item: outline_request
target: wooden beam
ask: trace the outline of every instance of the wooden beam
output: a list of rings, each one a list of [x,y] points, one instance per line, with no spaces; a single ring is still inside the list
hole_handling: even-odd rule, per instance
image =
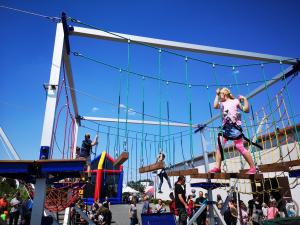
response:
[[[199,174],[191,175],[191,178],[206,179],[229,179],[233,178],[240,179],[263,179],[263,174],[254,174],[248,175],[250,174],[234,173],[197,173]]]
[[[159,162],[146,166],[139,168],[139,173],[143,173],[155,171],[161,169],[165,168],[164,167],[164,163],[162,162]]]
[[[126,151],[125,151],[121,153],[119,157],[118,157],[114,163],[114,167],[118,167],[124,163],[124,162],[128,160],[129,156],[129,153]]]
[[[169,171],[167,172],[168,176],[184,176],[198,174],[198,169],[186,169],[188,170],[183,170]]]
[[[295,160],[276,163],[267,164],[259,165],[258,167],[260,172],[266,173],[269,172],[289,172],[291,167],[298,166],[300,166],[300,159]],[[241,173],[244,173],[248,170],[240,170]]]
[[[191,175],[191,178],[206,179],[230,179],[232,174],[230,173],[197,173],[199,174]]]

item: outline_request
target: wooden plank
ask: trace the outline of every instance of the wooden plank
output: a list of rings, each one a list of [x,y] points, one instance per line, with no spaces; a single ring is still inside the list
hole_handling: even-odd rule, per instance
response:
[[[250,174],[232,173],[197,173],[199,174],[191,175],[191,178],[206,179],[229,179],[233,178],[242,179],[263,179],[263,174],[254,174],[248,175]]]
[[[142,173],[155,171],[161,169],[165,168],[164,167],[164,163],[162,162],[158,162],[144,167],[139,168],[139,173]]]
[[[300,166],[300,159],[296,160],[282,162],[267,164],[259,165],[258,167],[260,172],[279,172],[283,171],[284,172],[288,172],[290,171],[290,167],[299,166]],[[244,173],[248,170],[240,170],[241,173]]]
[[[198,174],[198,169],[186,169],[188,170],[183,170],[169,171],[167,172],[168,176],[182,176],[193,175]]]
[[[128,160],[129,156],[129,153],[126,151],[125,151],[121,153],[119,157],[118,157],[114,163],[114,167],[118,167],[124,163],[124,162]]]

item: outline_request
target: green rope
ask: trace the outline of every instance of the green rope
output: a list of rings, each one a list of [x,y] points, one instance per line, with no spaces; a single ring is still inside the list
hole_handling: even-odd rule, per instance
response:
[[[272,121],[272,125],[274,126],[274,130],[276,141],[277,146],[279,147],[280,153],[280,159],[283,160],[283,155],[280,143],[279,142],[278,134],[277,130],[275,117],[273,113],[271,102],[271,100],[268,89],[267,83],[265,81],[265,86],[268,102],[269,109],[271,113]],[[265,73],[264,66],[262,63],[261,68],[262,74],[265,80],[266,80],[266,75]]]
[[[255,129],[259,126],[255,126],[259,123],[258,122],[255,117],[254,114],[252,105],[250,105],[251,114],[254,128],[254,134],[256,141],[258,140],[257,133],[256,135],[256,131]],[[261,163],[262,163],[261,150],[258,150],[258,155],[260,162]],[[247,86],[247,92],[250,93],[249,85],[247,83],[246,88]]]
[[[238,92],[239,94],[240,92],[240,91],[237,78],[237,73],[235,72],[235,68],[233,65],[232,70],[232,72],[234,76],[236,85]],[[250,141],[250,150],[253,156],[254,164],[257,165],[256,157],[252,143]],[[247,135],[250,139],[250,134],[247,123],[247,119],[244,120],[244,121],[246,129]],[[241,154],[239,155],[241,163],[241,168],[244,169],[243,167],[244,167],[243,163],[242,162],[242,158]],[[245,117],[245,114],[243,110],[241,110],[242,112],[243,117]]]
[[[168,84],[170,83],[166,82],[167,87],[166,90],[166,94],[167,102],[166,100],[167,112],[167,121],[168,125],[167,126],[167,133],[168,141],[167,139],[168,145],[167,144],[168,149],[168,157],[169,165],[171,165],[171,153],[170,148],[171,150],[170,143],[170,118],[169,103],[168,87]]]
[[[116,158],[116,156],[120,155],[120,139],[119,141],[120,135],[120,112],[121,96],[121,76],[120,74],[119,82],[119,87],[118,104],[118,113],[117,130],[117,141],[116,148],[118,149],[115,149],[114,157]],[[121,75],[122,71],[122,70],[119,70],[119,71]]]
[[[145,116],[144,111],[145,113],[144,97],[144,78],[143,76],[142,83],[142,133],[141,148],[141,161],[143,167],[144,164],[144,120]]]
[[[129,181],[129,175],[131,160],[129,156],[127,163],[127,184]],[[130,156],[131,154],[130,149],[128,149],[128,152]]]
[[[136,137],[135,141],[136,145],[135,144],[136,152],[136,160],[135,175],[135,179],[136,177],[135,181],[137,181],[137,173],[138,169],[137,171],[138,165],[138,143],[137,145],[138,141],[137,142],[138,139],[137,134],[136,132]]]
[[[134,139],[132,139],[131,147],[130,152],[130,158],[129,156],[130,162],[130,176],[132,181],[133,179],[133,171],[132,164],[133,166],[133,162],[132,158],[133,160],[132,154],[133,156],[133,151]]]
[[[134,71],[130,71],[130,72],[125,68],[121,68],[118,66],[111,64],[105,62],[91,57],[89,57],[78,52],[72,52],[74,56],[80,57],[87,60],[97,63],[115,70],[121,70],[127,73],[130,73],[131,76],[143,77],[154,80],[159,80],[157,76],[158,75],[150,75],[139,73]],[[169,82],[170,84],[174,84],[179,85],[185,87],[186,85],[186,83],[173,80],[169,80],[161,79],[161,81],[165,82]],[[215,84],[209,84],[210,87],[219,87],[230,86],[231,84],[226,83],[222,83],[217,85]],[[203,83],[192,83],[194,84],[190,84],[194,87],[199,87],[206,88],[207,84]],[[248,84],[256,84],[264,83],[264,80],[255,80],[257,81],[248,82]],[[247,83],[243,82],[241,83],[240,83],[237,85],[243,86],[247,85]],[[270,79],[266,81],[273,81],[277,79]],[[218,64],[212,64],[213,68],[214,67]]]
[[[192,86],[189,84],[188,83],[188,59],[186,56],[185,61],[185,75],[186,89],[186,93],[188,102],[189,120],[189,127],[190,145],[191,163],[193,164],[194,159],[193,148],[193,135],[192,118],[192,101],[191,90]]]
[[[125,131],[125,139],[124,143],[125,151],[127,151],[128,145],[128,112],[129,108],[128,105],[129,101],[128,103],[129,93],[129,83],[130,67],[130,40],[128,40],[128,70],[126,82],[126,114]]]
[[[206,89],[208,104],[209,102],[209,108],[210,118],[214,117],[213,116],[212,113],[212,109],[211,102],[209,94],[209,86],[207,85]],[[213,129],[212,127],[213,131],[213,145],[216,146],[217,146],[216,139],[216,135],[214,125],[214,120],[212,123]],[[213,72],[214,70],[213,74],[214,73],[216,72],[214,71],[215,69],[215,67],[213,67]]]
[[[284,80],[284,84],[285,88],[284,88],[288,98],[288,101],[289,107],[291,111],[292,116],[292,120],[294,128],[295,131],[298,144],[299,149],[300,147],[300,142],[299,135],[295,120],[295,114],[294,110],[292,106],[292,103],[288,87],[286,79],[286,75],[283,71],[283,67],[282,62],[281,60],[280,63],[281,72],[284,73],[283,80]]]
[[[160,49],[159,48],[158,63],[158,71],[159,87],[159,152],[162,148],[161,143],[161,100],[162,96],[161,89],[161,54],[162,50]]]
[[[220,153],[224,156],[223,162],[223,166],[225,171],[226,172],[228,168],[227,165],[227,160],[225,152],[225,148],[221,148],[223,149],[219,149]],[[212,65],[213,69],[213,75],[216,83],[218,86],[218,81],[216,71],[216,65],[214,64]],[[222,125],[223,122],[223,116],[222,107],[220,106],[219,112],[220,116],[220,121]],[[218,103],[220,103],[220,99],[218,96]],[[221,132],[222,134],[222,138],[224,138],[223,136],[223,132]],[[216,137],[215,139],[214,138],[216,144]],[[217,146],[217,144],[214,145]],[[219,138],[218,136],[217,138]],[[202,138],[201,139],[202,141]]]

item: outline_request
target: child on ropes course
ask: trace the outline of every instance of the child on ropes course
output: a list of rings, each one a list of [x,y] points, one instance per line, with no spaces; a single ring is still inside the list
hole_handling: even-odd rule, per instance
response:
[[[159,172],[157,172],[159,179],[160,177],[160,182],[158,188],[158,193],[162,193],[161,189],[163,182],[164,177],[167,181],[171,192],[172,188],[171,183],[169,178],[166,172],[165,167],[166,166],[164,166],[164,168],[157,171]],[[157,158],[157,162],[163,162],[164,165],[165,165],[165,161],[164,163],[165,158],[165,154],[161,151],[158,156]]]
[[[219,89],[219,87],[216,91],[216,96],[214,102],[214,108],[217,109],[221,108],[222,112],[222,130],[218,134],[218,147],[216,151],[216,163],[214,168],[209,171],[211,173],[217,173],[221,172],[221,162],[224,158],[222,144],[224,145],[229,140],[233,140],[235,147],[243,156],[247,162],[251,168],[247,171],[247,174],[256,174],[256,169],[252,157],[249,151],[244,147],[243,142],[243,137],[246,141],[250,142],[250,140],[243,135],[241,125],[242,123],[240,114],[237,109],[239,109],[247,113],[249,112],[249,104],[247,98],[243,96],[239,96],[236,100],[228,88]],[[254,145],[261,148],[261,146],[251,142]]]

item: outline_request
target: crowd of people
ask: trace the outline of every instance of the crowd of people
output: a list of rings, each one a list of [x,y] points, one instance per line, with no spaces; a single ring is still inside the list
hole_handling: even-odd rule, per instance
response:
[[[87,215],[89,219],[93,221],[96,225],[110,225],[112,221],[112,214],[110,210],[110,203],[108,197],[105,197],[105,199],[102,203],[98,201],[93,203],[90,207],[87,205],[81,200],[78,201],[76,205],[81,211]],[[88,224],[83,217],[77,214],[75,209],[74,206],[71,210],[71,220],[75,225],[75,221]],[[78,217],[80,218],[75,218]]]
[[[272,219],[283,216],[286,217],[296,217],[296,207],[293,201],[288,200],[282,201],[279,204],[271,194],[268,203],[263,203],[260,198],[256,196],[246,203],[241,200],[238,202],[240,207],[238,207],[236,198],[232,197],[229,201],[228,205],[224,207],[224,202],[220,194],[217,194],[216,199],[213,199],[217,207],[221,212],[222,208],[224,213],[223,217],[227,225],[236,225],[239,217],[240,224],[245,225],[251,224],[256,225],[262,224],[263,221]],[[158,199],[158,203],[151,207],[148,195],[144,195],[143,201],[144,201],[141,213],[143,214],[160,213],[169,212],[173,213],[176,217],[178,224],[183,225],[187,224],[187,223],[200,208],[201,206],[205,205],[202,212],[195,221],[197,225],[208,225],[210,216],[209,213],[209,206],[207,205],[208,195],[199,190],[197,197],[193,194],[186,196],[185,185],[185,176],[180,176],[175,184],[174,192],[171,192],[169,196],[170,200],[167,208],[161,199]],[[132,218],[137,218],[136,206],[134,203],[130,210],[134,211]],[[137,224],[137,219],[133,219],[130,224]],[[219,218],[215,217],[215,221],[219,224]]]
[[[16,193],[9,202],[7,194],[3,194],[0,199],[0,213],[1,219],[0,217],[1,224],[5,224],[14,225],[23,224],[28,225],[30,224],[30,220],[33,201],[29,196],[27,199],[22,199],[20,193],[21,192],[16,192]]]

